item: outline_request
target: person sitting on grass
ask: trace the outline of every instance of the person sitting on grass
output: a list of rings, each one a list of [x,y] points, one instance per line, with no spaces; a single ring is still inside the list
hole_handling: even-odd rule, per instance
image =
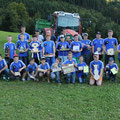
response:
[[[50,82],[50,67],[48,63],[46,62],[45,58],[42,58],[41,60],[41,64],[39,65],[37,69],[37,74],[39,71],[39,77],[42,78],[47,76],[47,80],[49,84]]]
[[[15,54],[13,60],[15,60],[11,63],[10,67],[10,71],[12,75],[11,78],[13,79],[18,78],[19,80],[21,76],[22,78],[23,83],[25,81],[26,71],[26,66],[21,60],[20,61],[18,56],[19,55]]]
[[[70,47],[73,54],[73,58],[76,59],[77,63],[79,63],[79,59],[78,58],[81,54],[82,49],[83,51],[82,47],[82,43],[79,41],[78,40],[78,34],[75,34],[74,37],[74,41],[72,42]]]
[[[84,73],[83,68],[84,70],[85,65],[86,66],[88,65],[84,62],[83,61],[83,56],[80,56],[79,59],[79,63],[77,65],[78,69],[77,76],[79,83],[83,83],[84,82],[85,83],[86,82],[86,78],[85,78],[88,74],[89,73]]]
[[[32,80],[30,79],[36,80],[36,74],[37,70],[36,72],[37,68],[37,65],[38,67],[37,62],[36,64],[34,58],[31,58],[30,63],[27,67],[28,80]]]
[[[102,84],[103,72],[104,66],[102,61],[100,60],[99,59],[99,53],[97,52],[95,52],[93,56],[94,60],[92,62],[91,60],[90,67],[90,75],[91,73],[90,83],[89,81],[90,85],[94,85],[96,83],[97,86],[101,86]]]
[[[61,67],[60,60],[61,62],[60,58],[56,58],[55,64],[54,62],[51,67],[52,71],[51,73],[51,77],[53,81],[56,79],[58,84],[61,84],[60,75],[60,71],[54,72],[52,72],[56,69],[60,68],[61,70]]]
[[[9,79],[9,73],[8,66],[5,60],[3,58],[2,60],[2,55],[0,53],[0,77],[1,79],[2,75],[5,75],[5,80],[8,81]]]
[[[116,82],[116,75],[118,71],[118,67],[116,63],[114,63],[114,59],[111,57],[109,58],[109,62],[106,66],[105,69],[106,79],[110,79],[112,77],[114,82]],[[115,67],[115,74],[113,70],[113,73],[112,71]]]
[[[68,56],[67,54],[68,58],[64,63],[63,61],[62,66],[70,66],[68,65],[73,64],[75,68],[76,66],[77,68],[77,63],[75,59],[73,58],[71,57],[73,57],[72,52],[68,52]],[[73,83],[74,85],[75,81],[76,72],[73,72],[65,74],[67,75],[67,83],[70,84],[68,83]]]

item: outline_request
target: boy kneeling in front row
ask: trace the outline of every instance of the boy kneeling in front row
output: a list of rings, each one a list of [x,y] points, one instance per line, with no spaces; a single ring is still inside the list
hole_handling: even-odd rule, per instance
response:
[[[89,81],[90,85],[94,85],[96,83],[97,86],[101,86],[102,85],[103,71],[104,67],[103,62],[99,60],[99,53],[97,52],[95,52],[93,56],[94,60],[90,63],[90,75],[91,73],[90,83]]]
[[[26,66],[21,60],[20,61],[18,56],[16,53],[13,57],[13,61],[14,60],[11,64],[10,67],[10,71],[12,75],[11,77],[12,79],[19,78],[19,80],[21,76],[22,78],[23,83],[25,81],[26,71]]]
[[[60,63],[61,59],[60,58],[56,58],[55,64],[54,62],[51,67],[52,71],[51,73],[51,77],[53,81],[56,79],[58,84],[61,84],[60,75],[61,68],[61,64]],[[58,71],[56,71],[57,69]],[[59,71],[59,70],[60,70],[60,71]]]
[[[114,63],[114,59],[111,57],[109,58],[109,62],[106,66],[105,69],[106,79],[110,79],[110,77],[112,77],[114,82],[116,82],[116,75],[118,71],[118,67],[116,63]]]
[[[9,73],[8,66],[5,60],[3,58],[2,60],[2,55],[0,53],[0,78],[4,73],[5,75],[5,80],[8,81],[9,79]]]
[[[84,70],[86,66],[87,68],[87,64],[84,62],[83,61],[83,56],[79,56],[79,63],[77,65],[78,69],[77,74],[78,82],[81,83],[85,83],[86,81],[86,76],[88,76],[88,70],[86,73]]]
[[[68,66],[72,64],[73,65],[75,65],[73,66],[77,68],[77,63],[75,59],[71,57],[73,57],[73,56],[72,52],[68,52],[68,56],[67,54],[68,59],[64,62],[63,61],[62,66]],[[74,85],[75,81],[76,72],[74,71],[75,72],[71,72],[66,74],[67,78],[67,83],[70,84],[68,83],[73,83]]]
[[[48,83],[50,83],[50,67],[48,63],[46,62],[45,58],[42,58],[41,60],[41,64],[39,65],[37,69],[37,73],[35,74],[39,74],[39,77],[42,78],[46,76],[47,76]]]
[[[30,79],[35,80],[36,80],[37,73],[36,69],[37,71],[37,63],[36,63],[34,58],[33,57],[30,61],[30,63],[27,67],[28,80],[32,80]]]

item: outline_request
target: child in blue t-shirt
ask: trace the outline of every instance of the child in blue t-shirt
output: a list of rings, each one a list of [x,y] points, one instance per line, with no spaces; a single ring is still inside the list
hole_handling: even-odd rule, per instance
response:
[[[70,47],[73,54],[73,58],[76,59],[77,63],[79,62],[78,56],[79,57],[81,55],[82,49],[82,44],[79,40],[78,42],[78,34],[75,34],[74,37],[74,41],[72,42]]]
[[[61,67],[60,60],[61,62],[60,58],[56,58],[56,59],[55,63],[52,64],[51,69],[52,70],[51,75],[52,80],[55,80],[56,79],[58,84],[61,84],[60,77],[60,72],[62,71],[53,72],[53,70],[60,68],[61,70]]]
[[[29,46],[28,48],[28,42],[24,40],[24,34],[21,33],[20,35],[20,39],[21,40],[17,41],[17,48],[19,51],[19,59],[23,61],[25,64],[26,66],[28,64],[27,60],[28,62],[27,58],[28,60],[28,50]]]
[[[30,61],[30,63],[27,67],[28,80],[32,79],[35,80],[36,80],[36,77],[37,73],[36,75],[37,69],[37,62],[36,64],[34,59],[33,57]]]
[[[46,35],[46,40],[43,44],[43,55],[48,63],[50,67],[51,67],[51,66],[55,61],[55,43],[54,42],[49,39],[51,39],[51,35]]]
[[[64,35],[61,35],[60,38],[61,41],[57,43],[56,49],[58,50],[58,57],[62,59],[61,60],[62,64],[66,59],[67,61],[67,54],[69,50],[69,43],[65,41],[65,39]]]
[[[37,70],[37,75],[39,72],[39,77],[42,78],[47,76],[47,80],[49,84],[50,82],[50,67],[48,63],[46,62],[45,58],[43,58],[41,59],[41,63],[38,67]],[[39,71],[39,69],[40,69],[40,70]]]
[[[17,78],[23,77],[22,78],[23,83],[25,81],[26,71],[26,66],[21,60],[20,61],[18,56],[19,55],[15,54],[13,59],[15,60],[11,63],[10,67],[10,71],[12,75],[12,77],[11,75],[12,79]],[[19,74],[18,75],[18,73],[19,73]]]
[[[116,76],[117,72],[115,73],[112,72],[112,69],[115,68],[116,70],[117,71],[118,71],[118,67],[116,63],[114,63],[114,60],[111,56],[109,59],[109,63],[106,65],[105,70],[106,75],[106,79],[110,79],[112,77],[114,82],[116,82]]]
[[[5,60],[3,58],[2,60],[2,55],[0,53],[0,77],[3,75],[5,75],[5,80],[8,81],[9,79],[9,72],[7,64]]]
[[[74,60],[72,52],[68,52],[68,56],[67,54],[68,59],[64,62],[63,61],[62,66],[70,66],[68,65],[73,64],[75,68],[77,67],[77,63],[75,59]],[[66,74],[67,78],[67,83],[70,84],[68,83],[73,83],[74,85],[75,81],[76,72],[71,72]]]
[[[118,55],[119,65],[120,63],[120,43],[117,48]]]
[[[83,83],[84,82],[85,83],[86,82],[86,78],[85,78],[88,74],[89,73],[84,73],[83,70],[85,66],[86,66],[88,65],[84,62],[83,61],[83,56],[80,56],[79,59],[79,63],[77,65],[78,69],[77,74],[77,76],[79,83]]]

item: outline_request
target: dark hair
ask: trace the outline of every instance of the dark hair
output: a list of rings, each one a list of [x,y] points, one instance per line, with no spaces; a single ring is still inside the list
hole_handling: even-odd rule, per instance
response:
[[[74,37],[78,36],[78,34],[75,34]]]
[[[82,56],[82,55],[78,57],[80,58],[84,56]]]
[[[36,61],[34,60],[36,59],[32,58],[31,57],[30,61],[34,61],[32,60]]]
[[[58,58],[57,56],[56,61],[57,59],[60,63],[61,62],[61,58]]]
[[[108,32],[113,32],[113,30],[108,30]]]
[[[35,35],[35,34],[31,36],[33,37],[38,37]]]
[[[8,37],[12,37],[12,35],[8,35]]]
[[[25,34],[21,33],[20,32],[20,36]]]
[[[22,28],[26,28],[23,24],[21,27]]]
[[[72,54],[72,52],[70,50],[67,55]]]
[[[0,52],[0,57],[2,57],[2,54]]]

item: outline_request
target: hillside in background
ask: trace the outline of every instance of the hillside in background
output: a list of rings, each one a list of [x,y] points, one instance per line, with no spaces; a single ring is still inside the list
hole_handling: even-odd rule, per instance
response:
[[[33,0],[22,0],[24,1],[18,0],[5,0],[7,1],[0,0],[0,30],[8,31],[19,32],[20,27],[21,25],[25,25],[27,28],[27,32],[33,35],[35,27],[35,22],[37,18],[47,19],[49,17],[47,16],[51,14],[55,11],[62,11],[71,12],[75,13],[75,12],[79,13],[81,18],[86,18],[91,20],[92,22],[91,28],[87,26],[87,22],[82,22],[82,26],[86,28],[84,32],[88,32],[90,36],[90,39],[94,38],[95,36],[96,31],[101,31],[104,38],[105,36],[106,38],[106,33],[108,29],[113,29],[115,32],[114,36],[118,38],[119,38],[119,34],[120,28],[119,23],[120,25],[120,2],[114,1],[116,2],[110,2],[108,3],[104,0],[58,0]]]

